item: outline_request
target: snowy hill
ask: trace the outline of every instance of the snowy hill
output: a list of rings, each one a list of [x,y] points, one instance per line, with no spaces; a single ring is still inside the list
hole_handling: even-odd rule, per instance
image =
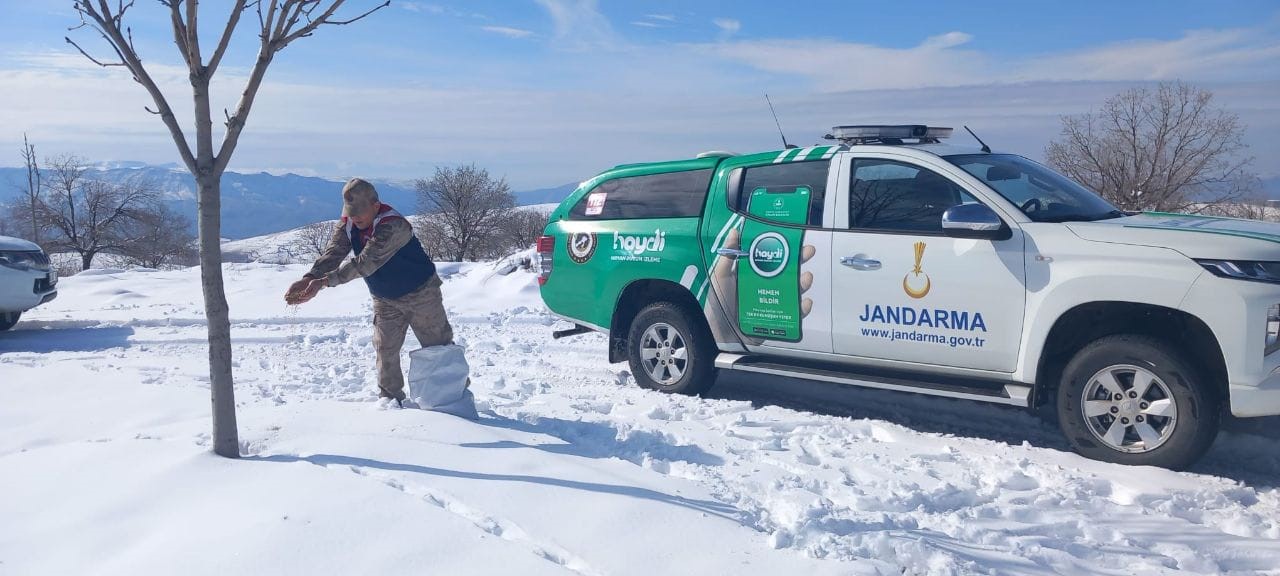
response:
[[[543,310],[532,273],[502,274],[498,264],[441,264],[446,304],[459,341],[467,350],[482,418],[477,423],[419,410],[377,411],[369,294],[359,282],[324,291],[297,310],[284,307],[281,294],[306,266],[248,263],[225,265],[235,356],[242,459],[232,462],[209,455],[209,397],[199,271],[91,271],[62,280],[59,299],[32,311],[0,339],[0,574],[559,574],[568,575],[1077,574],[1274,573],[1280,562],[1280,461],[1274,418],[1248,431],[1227,432],[1193,473],[1124,467],[1085,460],[1066,451],[1055,427],[1021,411],[982,404],[735,374],[722,375],[708,399],[661,395],[635,387],[625,364],[608,364],[602,334],[551,340],[555,320]]]
[[[226,172],[222,182],[223,206],[222,236],[234,239],[246,238],[298,227],[311,222],[334,218],[340,213],[341,205],[339,194],[343,180],[303,176],[294,174],[276,175],[263,172],[254,174]],[[196,188],[193,178],[183,169],[170,166],[154,166],[133,162],[97,166],[92,173],[94,177],[116,182],[140,176],[155,184],[163,193],[173,209],[194,219]],[[374,182],[383,201],[405,212],[412,212],[417,204],[413,183],[374,178]],[[559,203],[577,184],[515,193],[517,205]],[[22,168],[0,167],[0,204],[18,196],[26,177]]]

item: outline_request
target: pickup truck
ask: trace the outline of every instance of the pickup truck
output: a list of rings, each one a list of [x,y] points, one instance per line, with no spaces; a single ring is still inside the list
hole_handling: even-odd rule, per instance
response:
[[[56,271],[51,268],[49,259],[39,246],[28,241],[6,236],[0,236],[0,332],[8,330],[16,324],[23,312],[54,299],[57,295],[56,286],[58,280]]]
[[[1280,414],[1280,224],[1169,213],[1126,213],[1056,171],[1019,155],[945,145],[950,128],[910,126],[836,126],[830,144],[745,155],[706,152],[693,159],[616,166],[581,184],[554,212],[538,244],[541,296],[550,311],[577,326],[559,335],[595,330],[608,334],[610,362],[627,361],[638,384],[661,392],[699,394],[712,386],[717,370],[744,371],[1018,406],[1055,416],[1072,448],[1086,457],[1125,464],[1186,468],[1209,448],[1226,413],[1245,418]]]

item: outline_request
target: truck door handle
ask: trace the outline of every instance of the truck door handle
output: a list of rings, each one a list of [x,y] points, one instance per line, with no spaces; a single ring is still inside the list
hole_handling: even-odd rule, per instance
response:
[[[840,259],[841,264],[859,270],[869,271],[870,270],[877,270],[881,268],[881,262],[877,260],[865,258],[858,256],[845,256]]]
[[[743,250],[728,248],[721,248],[715,251],[718,255],[725,256],[731,258],[736,258],[748,256],[748,252]]]

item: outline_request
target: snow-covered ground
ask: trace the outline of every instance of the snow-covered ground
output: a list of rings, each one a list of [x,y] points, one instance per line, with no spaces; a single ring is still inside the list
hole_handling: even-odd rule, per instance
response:
[[[1079,574],[1280,573],[1280,427],[1275,419],[1256,421],[1223,434],[1207,458],[1191,473],[1101,464],[1068,453],[1054,426],[1018,410],[950,400],[734,374],[723,375],[709,398],[670,397],[637,389],[623,364],[606,363],[604,337],[592,334],[555,341],[530,273],[496,274],[494,264],[442,264],[447,306],[460,342],[466,344],[482,415],[478,423],[418,410],[376,411],[369,297],[360,282],[325,291],[301,309],[285,308],[281,295],[305,265],[226,264],[235,353],[242,460],[210,455],[207,378],[199,271],[93,270],[62,280],[59,299],[28,314],[15,330],[0,335],[0,574],[769,574]]]

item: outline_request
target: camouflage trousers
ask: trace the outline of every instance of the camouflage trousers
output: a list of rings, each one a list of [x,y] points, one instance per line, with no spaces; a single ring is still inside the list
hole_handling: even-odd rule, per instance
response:
[[[404,376],[401,366],[401,354],[407,330],[411,328],[422,347],[450,344],[453,340],[453,332],[442,303],[441,280],[436,275],[420,288],[401,297],[393,299],[373,297],[374,322],[374,336],[373,343],[376,350],[380,396],[399,399],[405,399]]]

